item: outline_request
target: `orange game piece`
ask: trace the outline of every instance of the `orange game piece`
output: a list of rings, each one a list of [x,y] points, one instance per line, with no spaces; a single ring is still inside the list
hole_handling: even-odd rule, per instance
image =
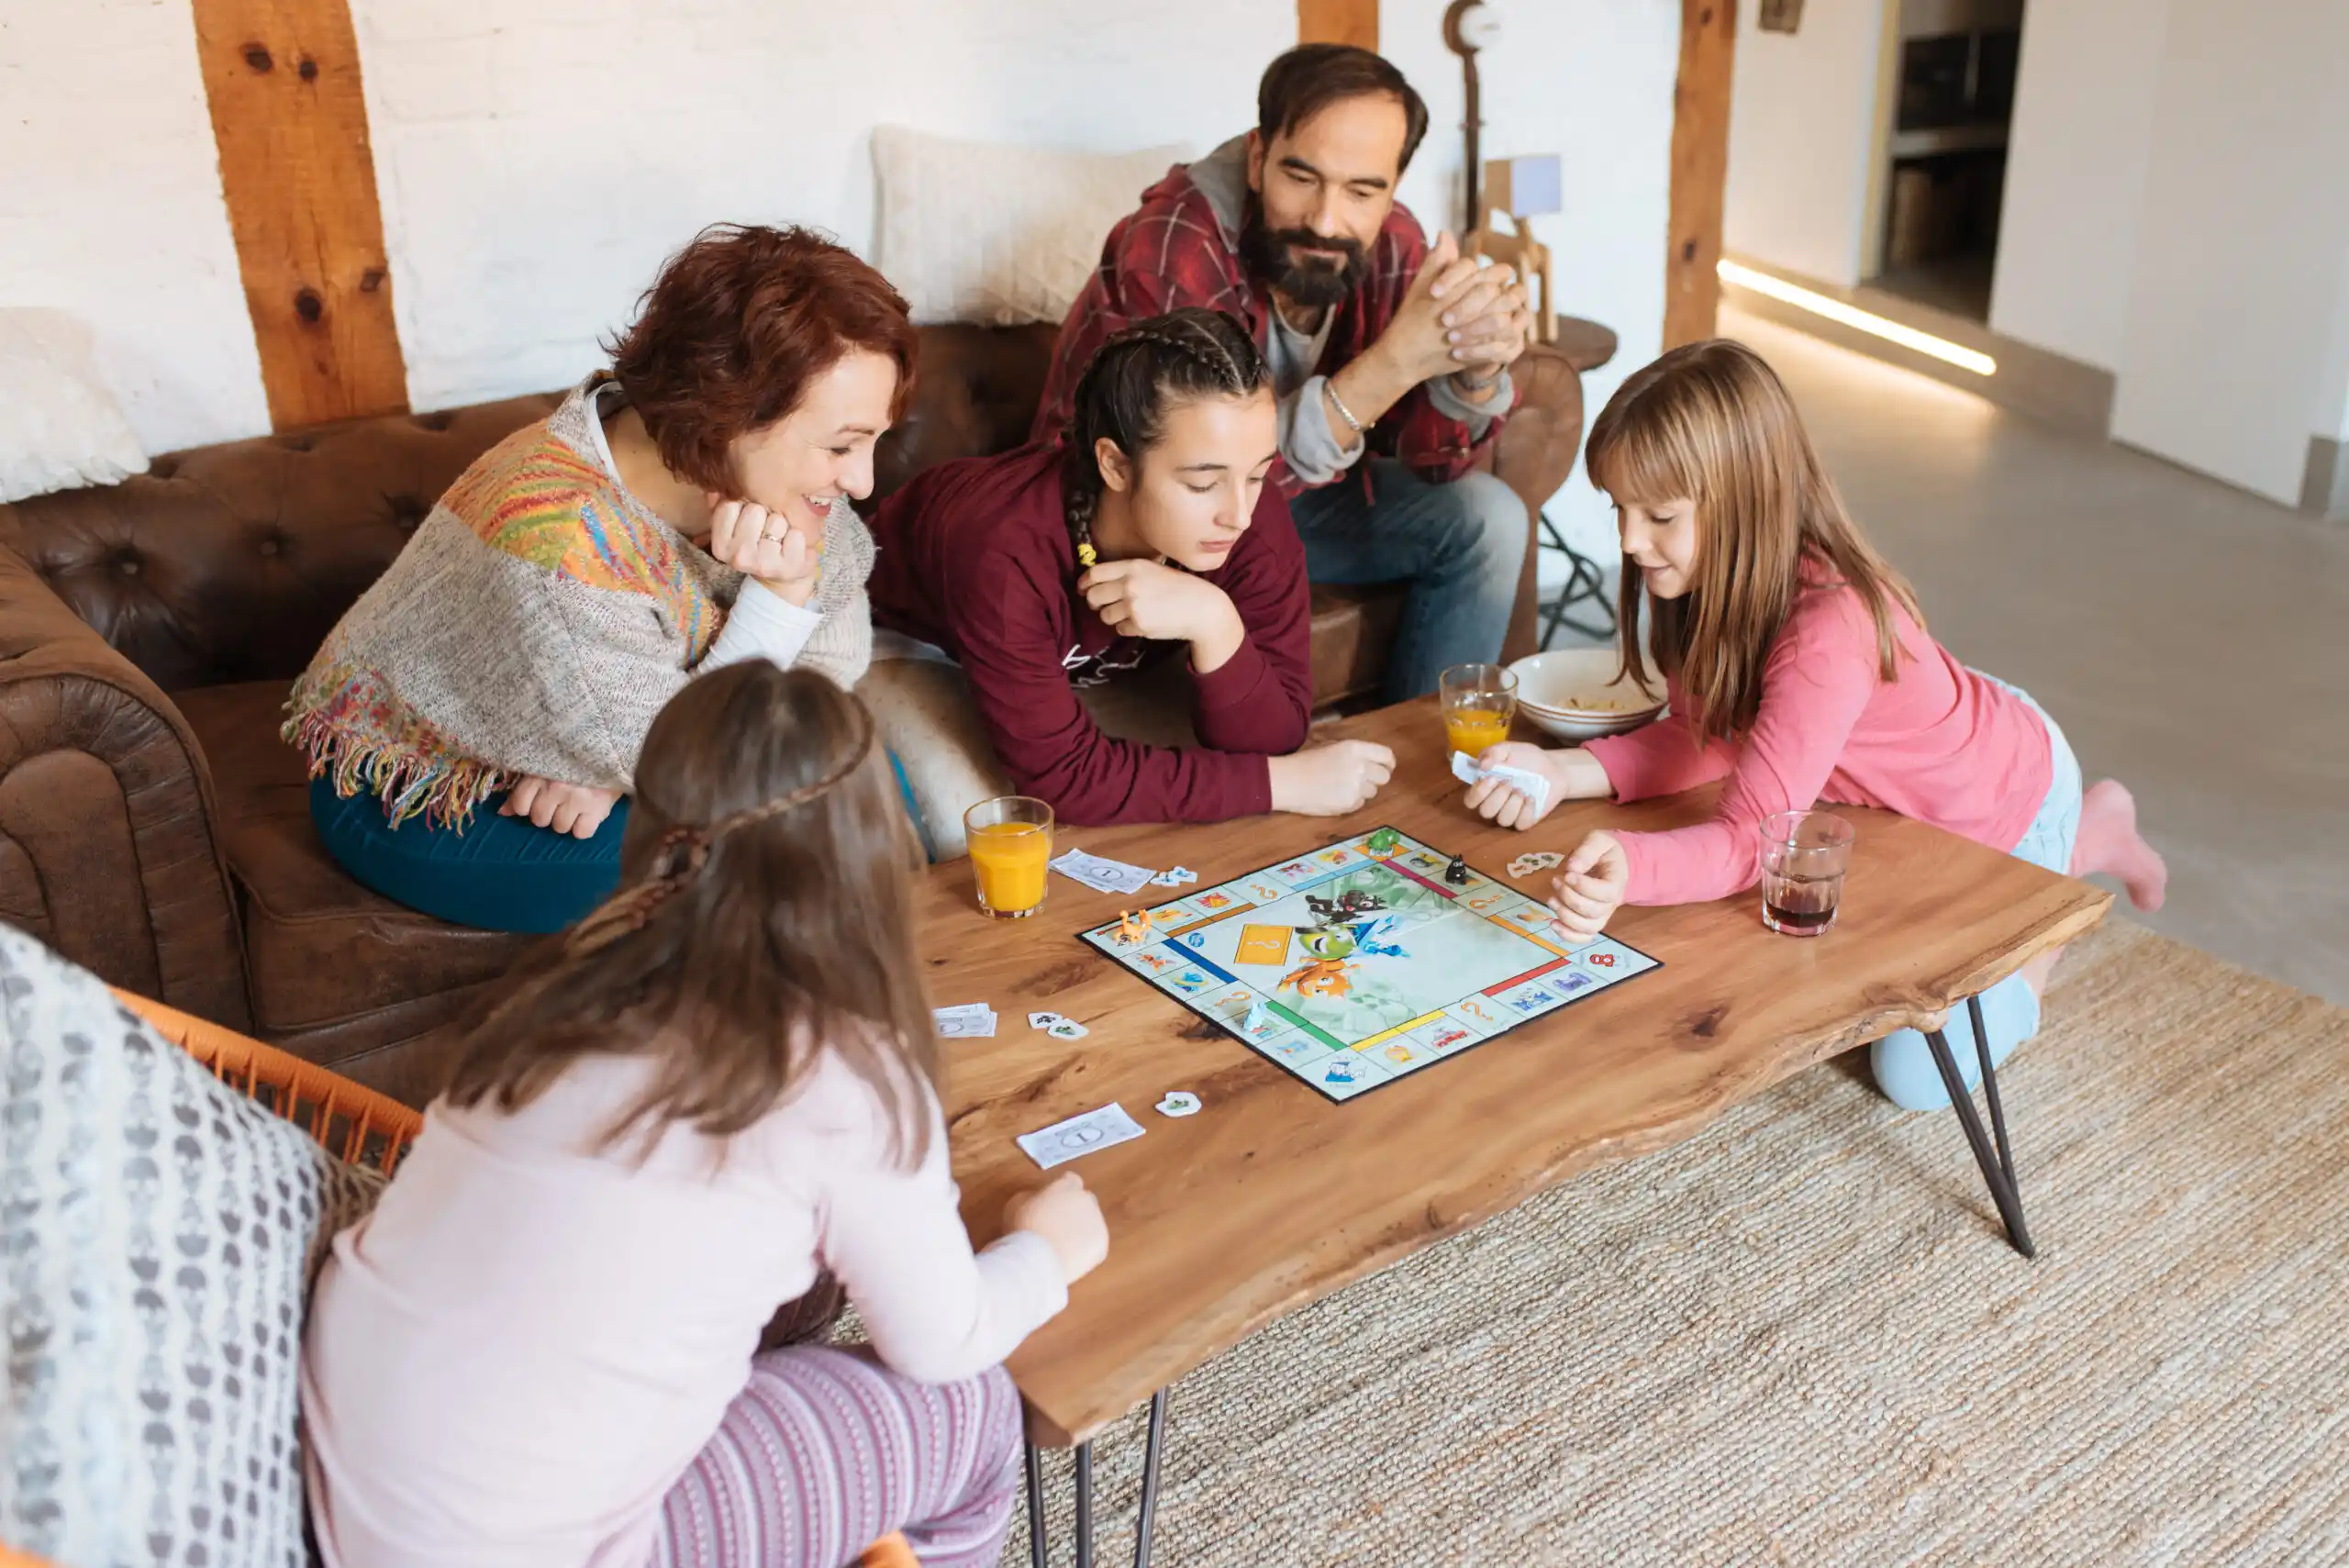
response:
[[[1307,965],[1291,973],[1279,983],[1279,988],[1295,989],[1299,995],[1341,997],[1348,995],[1352,989],[1347,972],[1354,966],[1334,959]]]

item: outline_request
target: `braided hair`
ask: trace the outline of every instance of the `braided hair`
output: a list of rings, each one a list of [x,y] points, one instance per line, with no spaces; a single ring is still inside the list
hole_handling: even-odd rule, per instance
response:
[[[736,832],[780,816],[833,790],[857,772],[873,750],[876,733],[869,710],[852,702],[854,722],[844,755],[815,780],[762,803],[718,817],[707,824],[678,824],[662,834],[644,876],[610,896],[570,930],[564,944],[568,957],[584,958],[625,936],[640,931],[661,908],[701,874],[714,847]]]
[[[765,1117],[827,1053],[873,1090],[903,1169],[918,1163],[932,1129],[928,1086],[936,1048],[914,932],[911,834],[869,709],[817,673],[751,659],[689,681],[653,720],[638,759],[620,859],[623,885],[572,930],[526,953],[478,1013],[446,1094],[451,1106],[518,1111],[587,1058],[629,1056],[646,1061],[641,1089],[615,1111],[602,1137],[607,1145],[682,1124],[714,1140],[730,1138]]]
[[[1091,360],[1078,384],[1065,436],[1063,486],[1065,518],[1082,567],[1097,565],[1091,528],[1104,484],[1096,449],[1098,439],[1108,438],[1135,462],[1160,439],[1170,404],[1211,395],[1244,398],[1271,384],[1270,368],[1245,325],[1230,313],[1190,306],[1132,323],[1108,339]]]

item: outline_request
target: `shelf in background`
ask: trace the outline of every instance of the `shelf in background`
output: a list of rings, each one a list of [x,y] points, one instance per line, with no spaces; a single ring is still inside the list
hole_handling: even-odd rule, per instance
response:
[[[1889,153],[1896,160],[2005,149],[2009,141],[2009,128],[2001,123],[1930,128],[1896,131],[1890,139]]]

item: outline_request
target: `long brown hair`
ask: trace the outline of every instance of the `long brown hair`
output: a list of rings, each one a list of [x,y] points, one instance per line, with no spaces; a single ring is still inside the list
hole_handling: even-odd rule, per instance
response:
[[[1861,535],[1822,465],[1781,382],[1757,353],[1734,340],[1715,339],[1673,349],[1621,384],[1592,428],[1585,454],[1588,474],[1620,504],[1693,501],[1699,534],[1692,585],[1679,599],[1647,599],[1651,646],[1662,674],[1680,684],[1698,736],[1727,738],[1751,728],[1758,713],[1766,659],[1794,606],[1806,562],[1823,567],[1859,595],[1875,621],[1881,677],[1897,681],[1899,650],[1893,616],[1896,604],[1924,626],[1913,590]],[[1644,573],[1627,554],[1621,564],[1620,622],[1623,669],[1651,690],[1639,635]]]
[[[871,717],[860,702],[820,675],[753,659],[693,680],[662,709],[643,743],[621,850],[622,888],[567,934],[548,940],[523,960],[471,1032],[448,1095],[451,1105],[518,1109],[545,1092],[577,1061],[595,1055],[644,1055],[658,1059],[649,1087],[610,1124],[606,1142],[682,1121],[716,1139],[740,1132],[769,1113],[827,1048],[871,1086],[885,1110],[895,1157],[911,1166],[928,1151],[935,1042],[913,940],[910,833]]]

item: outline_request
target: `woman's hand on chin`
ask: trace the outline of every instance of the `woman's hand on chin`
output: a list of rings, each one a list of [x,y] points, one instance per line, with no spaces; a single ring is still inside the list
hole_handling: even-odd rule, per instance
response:
[[[755,503],[738,499],[713,499],[708,552],[718,561],[756,580],[789,603],[804,607],[813,595],[819,576],[821,542],[790,523],[787,518]]]
[[[619,796],[618,792],[525,775],[514,786],[499,807],[500,816],[525,817],[536,826],[583,840],[591,839],[604,823]]]

